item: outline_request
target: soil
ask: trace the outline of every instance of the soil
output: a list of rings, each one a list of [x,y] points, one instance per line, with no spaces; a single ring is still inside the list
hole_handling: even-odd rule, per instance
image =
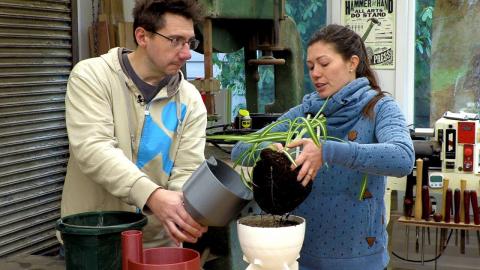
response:
[[[303,202],[310,193],[312,189],[312,180],[305,187],[296,179],[301,166],[293,170],[290,169],[291,163],[289,159],[282,153],[274,151],[270,149],[263,149],[260,155],[260,159],[256,164],[253,170],[253,189],[254,199],[262,210],[267,213],[277,215],[282,215],[293,211],[297,206]]]
[[[241,219],[240,223],[247,226],[254,227],[272,228],[283,227],[295,226],[301,224],[299,221],[290,219],[286,216],[263,215],[259,215],[257,216],[253,216],[246,219]]]

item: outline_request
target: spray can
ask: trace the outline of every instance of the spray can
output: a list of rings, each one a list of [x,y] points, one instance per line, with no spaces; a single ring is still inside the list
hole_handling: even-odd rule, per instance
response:
[[[240,109],[239,112],[239,122],[240,120],[239,128],[242,129],[250,129],[252,124],[252,120],[249,114],[249,111],[245,109]]]

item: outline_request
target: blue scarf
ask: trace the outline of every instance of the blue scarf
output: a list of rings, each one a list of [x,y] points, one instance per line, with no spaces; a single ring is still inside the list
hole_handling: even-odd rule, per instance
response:
[[[363,117],[363,109],[373,97],[377,95],[378,92],[372,89],[367,78],[365,76],[354,80],[345,86],[331,97],[324,109],[323,112],[327,119],[327,125],[328,135],[343,138],[356,122]],[[302,103],[303,111],[311,113],[315,115],[327,100],[321,98],[316,91],[305,96]]]

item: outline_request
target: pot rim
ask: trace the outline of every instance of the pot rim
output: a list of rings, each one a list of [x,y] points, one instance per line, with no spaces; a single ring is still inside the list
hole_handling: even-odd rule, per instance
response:
[[[263,218],[261,219],[267,219],[269,220],[282,217],[281,215],[260,214],[255,214],[257,215],[250,215],[243,217],[242,217],[237,220],[237,224],[249,227],[253,227],[252,226],[242,223],[248,220]],[[279,228],[298,226],[303,224],[307,221],[303,217],[295,215],[289,215],[287,219],[288,220],[297,222],[298,224],[280,227],[278,227]],[[258,227],[261,228],[266,228],[270,229],[273,228],[277,228],[277,227]]]

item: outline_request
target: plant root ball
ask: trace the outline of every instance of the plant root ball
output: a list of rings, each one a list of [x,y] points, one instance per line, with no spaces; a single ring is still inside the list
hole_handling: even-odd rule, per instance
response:
[[[282,215],[292,211],[305,200],[312,190],[313,181],[310,181],[305,188],[296,178],[301,167],[299,167],[294,170],[290,170],[291,162],[283,153],[274,151],[270,149],[265,149],[261,151],[260,159],[256,164],[253,170],[253,192],[255,200],[261,209],[267,213],[277,215]]]

